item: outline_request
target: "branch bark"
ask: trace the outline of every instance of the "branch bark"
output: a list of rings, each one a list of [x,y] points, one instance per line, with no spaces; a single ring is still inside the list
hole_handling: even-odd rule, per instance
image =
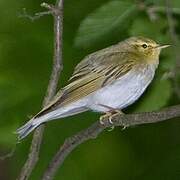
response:
[[[42,3],[41,6],[47,8],[54,18],[54,49],[53,66],[51,75],[48,86],[46,95],[43,102],[43,106],[46,106],[51,99],[55,95],[58,83],[59,77],[63,67],[62,64],[62,43],[63,23],[63,0],[58,0],[55,6],[53,5],[49,5],[45,3]],[[44,125],[41,125],[35,130],[32,141],[28,157],[22,169],[18,179],[21,180],[27,180],[30,176],[39,158],[39,153],[42,140],[43,137]]]
[[[96,138],[105,128],[110,127],[112,126],[112,125],[107,117],[103,119],[103,123],[102,125],[99,121],[95,123],[85,130],[83,130],[75,135],[66,139],[64,143],[60,148],[50,163],[43,176],[42,180],[52,180],[54,177],[57,171],[62,165],[65,159],[74,149],[87,140]],[[180,104],[178,105],[169,107],[157,112],[148,112],[133,114],[116,115],[112,118],[113,126],[117,126],[127,127],[144,124],[155,123],[162,121],[163,121],[177,117],[180,117]]]

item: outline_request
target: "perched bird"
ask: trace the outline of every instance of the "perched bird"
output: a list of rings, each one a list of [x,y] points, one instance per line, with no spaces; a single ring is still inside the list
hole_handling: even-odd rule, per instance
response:
[[[135,102],[143,93],[152,80],[159,63],[159,57],[161,49],[170,46],[168,45],[161,45],[150,39],[142,37],[131,37],[127,39],[109,47],[93,53],[87,56],[76,66],[73,74],[69,81],[69,84],[60,90],[50,103],[29,121],[23,126],[16,130],[20,140],[25,137],[32,131],[41,124],[54,119],[62,118],[90,110],[103,113],[115,112],[128,106]]]

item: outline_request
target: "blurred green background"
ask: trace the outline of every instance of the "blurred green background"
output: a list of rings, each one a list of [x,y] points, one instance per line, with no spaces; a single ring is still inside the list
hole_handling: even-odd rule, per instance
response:
[[[65,85],[75,66],[84,56],[92,52],[118,42],[130,36],[134,36],[141,35],[149,37],[160,43],[166,43],[174,45],[161,53],[160,66],[153,82],[146,92],[138,102],[125,111],[129,113],[135,112],[157,110],[163,107],[178,104],[180,100],[175,92],[179,88],[180,82],[180,76],[176,65],[180,57],[179,51],[180,25],[180,0],[169,0],[172,6],[173,19],[176,35],[176,42],[173,41],[169,32],[169,25],[166,14],[166,5],[164,0],[148,0],[144,1],[122,0],[80,0],[76,1],[72,0],[65,0],[64,15],[64,33],[63,40],[64,44],[63,51],[64,68],[60,79],[59,88]],[[28,13],[32,14],[45,10],[39,6],[43,2],[39,0],[23,0],[13,1],[1,0],[0,3],[0,155],[4,155],[13,149],[16,143],[16,137],[13,132],[33,115],[39,111],[43,100],[51,71],[53,51],[53,20],[51,16],[45,16],[33,22],[25,18],[18,17],[23,13],[22,9],[26,8]],[[72,180],[97,180],[101,179],[106,180],[112,179],[117,180],[149,180],[153,179],[162,180],[180,180],[180,123],[177,119],[160,123],[129,128],[123,131],[119,128],[115,128],[113,132],[104,131],[97,139],[86,142],[73,151],[65,161],[62,168],[59,170],[55,179]],[[66,138],[89,126],[99,118],[99,114],[89,112],[64,119],[51,122],[46,125],[39,161],[30,179],[35,180],[41,179],[43,173],[52,157]],[[0,160],[0,180],[15,180],[19,173],[21,168],[27,157],[32,136],[30,135],[18,145],[13,156],[4,160]],[[46,1],[49,3],[54,3],[54,1]],[[178,72],[174,75],[174,69]]]

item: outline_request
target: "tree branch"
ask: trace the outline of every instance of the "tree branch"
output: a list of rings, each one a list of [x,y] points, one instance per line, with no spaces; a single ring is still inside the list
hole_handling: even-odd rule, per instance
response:
[[[52,14],[54,18],[54,50],[53,67],[51,75],[48,86],[46,95],[44,99],[43,106],[47,105],[51,98],[55,95],[59,78],[60,74],[61,71],[63,67],[62,64],[62,42],[63,22],[63,0],[58,0],[55,6],[46,4],[47,3],[42,3],[41,6],[47,8]],[[18,179],[21,180],[27,180],[31,174],[38,160],[39,153],[43,135],[44,127],[46,126],[42,125],[35,130],[32,141],[28,157],[23,167],[22,168],[20,175]]]
[[[44,180],[52,180],[54,177],[59,167],[61,167],[65,159],[77,146],[90,139],[93,139],[97,137],[105,128],[113,126],[112,125],[111,123],[110,123],[108,118],[104,118],[103,121],[103,125],[98,121],[85,130],[83,130],[75,135],[66,139],[64,143],[60,148],[59,150],[50,163],[42,178]],[[118,115],[120,114],[115,115],[112,119],[113,125],[114,126],[130,127],[131,126],[145,124],[152,123],[156,123],[162,121],[163,121],[177,117],[180,117],[180,105],[175,105],[177,106],[172,106],[168,108],[165,108],[160,111],[156,112],[147,112],[134,114],[130,114]]]

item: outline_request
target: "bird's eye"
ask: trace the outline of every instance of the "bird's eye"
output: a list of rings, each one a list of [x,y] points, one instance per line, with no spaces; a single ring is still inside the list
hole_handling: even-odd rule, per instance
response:
[[[144,49],[147,48],[147,44],[143,44],[142,46]]]

